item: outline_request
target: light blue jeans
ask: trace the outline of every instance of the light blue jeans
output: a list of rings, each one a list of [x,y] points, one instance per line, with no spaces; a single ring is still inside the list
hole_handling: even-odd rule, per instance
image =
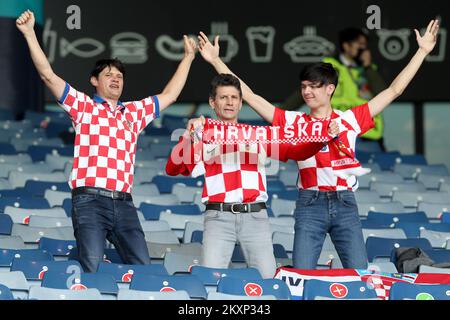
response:
[[[228,268],[229,266],[236,242],[239,241],[248,266],[256,268],[264,278],[273,278],[276,270],[276,264],[271,236],[271,231],[267,211],[264,209],[259,212],[233,214],[235,213],[225,211],[209,210],[204,213],[204,227],[202,253],[202,265],[207,267],[216,268]]]
[[[344,268],[366,269],[368,264],[365,244],[356,201],[352,191],[326,191],[300,190],[296,205],[295,214],[295,232],[293,252],[293,263],[295,268],[304,269],[315,269],[320,255],[325,238],[328,232],[342,262]]]

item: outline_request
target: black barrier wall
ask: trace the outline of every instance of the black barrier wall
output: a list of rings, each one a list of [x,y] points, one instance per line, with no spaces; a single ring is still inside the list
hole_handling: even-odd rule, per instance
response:
[[[45,21],[43,37],[47,53],[56,72],[78,89],[91,94],[87,76],[95,60],[104,57],[118,57],[126,63],[127,73],[124,99],[141,97],[160,92],[177,66],[183,51],[182,34],[195,35],[201,30],[210,35],[221,34],[221,55],[236,73],[249,83],[253,89],[271,101],[281,101],[296,88],[298,73],[304,64],[321,60],[323,56],[333,55],[337,48],[337,34],[340,29],[351,26],[366,28],[368,20],[374,22],[373,11],[367,12],[369,6],[378,5],[380,30],[369,30],[370,42],[374,60],[388,84],[408,61],[417,48],[413,29],[426,27],[428,21],[438,15],[443,18],[438,45],[410,86],[399,100],[404,101],[450,101],[449,84],[445,79],[450,71],[446,23],[450,18],[450,2],[434,0],[417,2],[403,0],[391,1],[289,1],[285,0],[231,1],[221,1],[113,0],[65,0],[49,1],[45,3]],[[209,88],[209,82],[214,73],[211,67],[198,56],[193,66],[186,86],[178,101],[205,102]],[[75,3],[80,10],[79,29],[69,30],[67,22],[74,24],[73,17],[66,9]],[[47,94],[47,101],[54,100]]]

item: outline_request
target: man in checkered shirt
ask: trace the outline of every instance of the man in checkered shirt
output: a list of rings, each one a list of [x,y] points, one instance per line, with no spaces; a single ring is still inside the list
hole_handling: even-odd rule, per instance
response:
[[[298,163],[299,171],[298,183],[299,193],[295,213],[295,232],[293,256],[294,268],[315,270],[326,234],[329,233],[341,260],[344,268],[367,269],[367,256],[358,209],[353,192],[358,188],[355,173],[345,175],[342,170],[336,170],[340,164],[332,145],[329,144],[314,156]],[[303,112],[285,111],[277,108],[255,93],[241,80],[244,100],[267,121],[278,126],[289,125],[322,119],[334,119],[338,122],[340,131],[338,145],[343,147],[338,153],[355,154],[356,138],[374,126],[373,118],[382,111],[403,92],[414,76],[429,53],[435,47],[439,24],[438,20],[431,20],[423,36],[415,29],[416,37],[419,47],[415,55],[387,89],[381,92],[367,103],[342,112],[332,109],[330,101],[337,85],[338,74],[331,64],[321,62],[305,67],[300,75],[301,85],[300,91],[305,102],[311,110],[309,115]],[[199,37],[199,48],[202,55],[219,73],[232,73],[219,57],[218,35],[213,46],[202,32]]]
[[[99,60],[91,74],[90,81],[96,92],[93,98],[76,90],[54,73],[37,40],[34,30],[34,14],[30,11],[26,11],[15,22],[27,41],[32,59],[42,79],[51,92],[58,100],[59,105],[67,112],[73,123],[75,130],[74,162],[69,184],[72,189],[72,219],[80,263],[86,272],[96,272],[99,263],[103,260],[105,238],[112,242],[125,264],[150,264],[150,258],[144,236],[131,195],[137,138],[144,128],[159,115],[161,111],[176,101],[186,81],[191,64],[194,59],[196,46],[195,41],[184,36],[184,46],[185,54],[174,75],[161,93],[138,101],[124,102],[119,101],[124,85],[124,67],[118,59]]]
[[[186,131],[172,151],[165,168],[168,175],[191,175],[196,177],[204,174],[205,180],[202,197],[202,202],[206,204],[206,211],[204,217],[204,230],[202,252],[202,265],[215,268],[228,268],[236,242],[239,241],[249,267],[257,268],[264,278],[271,278],[275,275],[276,265],[271,238],[271,231],[265,203],[268,199],[265,166],[265,161],[268,156],[283,161],[290,159],[305,159],[319,151],[323,143],[306,143],[296,146],[288,144],[279,147],[275,146],[264,148],[262,143],[242,144],[232,144],[200,143],[196,146],[196,140],[200,139],[195,132],[203,126],[204,118],[190,120]],[[239,79],[229,74],[220,74],[213,79],[209,102],[221,122],[238,126],[238,115],[242,105],[242,94]],[[337,134],[337,125],[331,125],[328,131],[330,135]]]

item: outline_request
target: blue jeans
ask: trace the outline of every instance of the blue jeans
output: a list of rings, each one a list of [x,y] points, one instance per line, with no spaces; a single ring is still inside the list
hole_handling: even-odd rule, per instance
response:
[[[328,232],[342,262],[344,268],[366,269],[368,265],[366,249],[361,227],[356,200],[352,191],[328,191],[300,190],[296,204],[295,215],[295,232],[293,252],[293,263],[295,268],[304,269],[315,269],[320,255],[325,238]]]
[[[143,231],[137,215],[137,211],[132,201],[116,200],[99,195],[87,194],[80,194],[72,197],[72,218],[75,236],[77,245],[79,261],[85,272],[96,272],[99,263],[103,261],[105,242],[107,238],[115,247],[124,263],[129,264],[150,264],[150,259]]]
[[[236,242],[239,241],[248,266],[257,269],[263,278],[273,278],[276,271],[276,261],[274,256],[269,219],[266,209],[257,212],[233,214],[232,212],[212,210],[206,211],[204,217],[204,228],[202,252],[202,265],[211,268],[228,268],[229,266]]]

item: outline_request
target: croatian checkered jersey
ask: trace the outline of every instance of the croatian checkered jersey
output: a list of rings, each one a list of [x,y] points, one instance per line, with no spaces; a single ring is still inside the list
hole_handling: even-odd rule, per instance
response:
[[[340,178],[333,172],[333,168],[340,159],[333,157],[334,152],[330,152],[330,143],[322,148],[317,154],[303,161],[298,161],[299,174],[297,187],[301,189],[326,191],[349,190],[355,191],[358,187],[356,176],[351,176],[346,179]],[[375,126],[367,103],[343,112],[339,110],[333,110],[331,118],[338,122],[340,133],[339,138],[343,144],[349,148],[354,154],[355,150],[356,138]],[[303,112],[287,111],[277,108],[276,107],[274,115],[273,125],[278,126],[289,125],[318,120]]]
[[[69,115],[72,121],[76,135],[74,145],[74,162],[69,181],[70,188],[86,186],[96,187],[131,193],[132,187],[137,138],[141,131],[152,121],[159,116],[159,103],[156,96],[148,97],[142,100],[123,103],[119,102],[115,110],[109,103],[100,97],[95,95],[93,99],[83,93],[76,90],[67,83],[64,92],[58,103]]]

